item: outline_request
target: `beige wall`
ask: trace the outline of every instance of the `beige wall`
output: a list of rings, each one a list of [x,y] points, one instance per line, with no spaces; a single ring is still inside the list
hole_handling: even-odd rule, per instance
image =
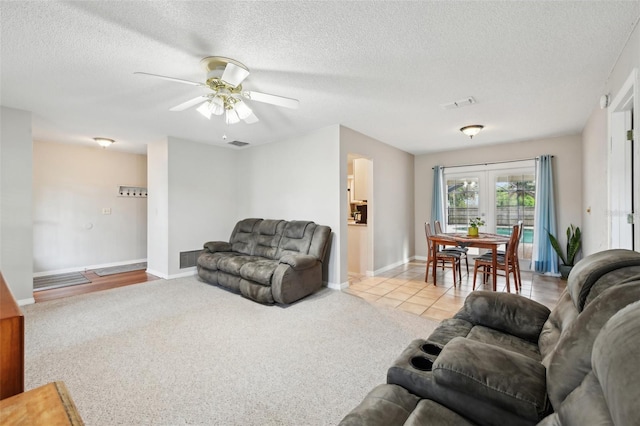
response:
[[[557,227],[562,240],[563,231],[571,224],[581,226],[583,204],[582,199],[582,145],[580,135],[503,144],[421,155],[415,157],[415,228],[416,256],[420,258],[426,257],[426,247],[423,223],[430,220],[433,179],[433,167],[437,165],[450,166],[528,159],[547,154],[554,155],[554,186],[556,201]],[[474,143],[469,141],[470,147]]]
[[[340,126],[340,205],[342,237],[340,243],[342,250],[341,266],[343,265],[341,278],[343,283],[347,281],[347,199],[346,195],[348,154],[355,154],[370,159],[373,164],[373,190],[372,200],[369,200],[368,227],[372,228],[373,272],[378,274],[389,268],[403,263],[413,257],[415,244],[413,227],[414,217],[414,156],[356,131]]]
[[[133,154],[107,149],[68,144],[34,141],[33,146],[33,253],[34,259],[33,272],[37,275],[104,266],[146,259],[147,229],[147,198],[119,197],[117,191],[119,185],[147,186],[147,160],[145,155]],[[111,209],[111,214],[102,214],[102,209]]]

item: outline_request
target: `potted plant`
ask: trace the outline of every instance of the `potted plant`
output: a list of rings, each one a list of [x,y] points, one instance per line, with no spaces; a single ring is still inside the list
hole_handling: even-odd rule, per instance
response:
[[[580,228],[571,224],[567,229],[566,233],[567,237],[566,252],[566,257],[556,237],[550,233],[548,233],[551,244],[553,248],[563,263],[559,267],[562,279],[566,280],[575,263],[575,259],[581,247],[581,233]]]
[[[481,226],[485,225],[485,221],[481,218],[480,217],[476,217],[469,220],[468,235],[471,236],[478,236],[479,234],[478,227]]]

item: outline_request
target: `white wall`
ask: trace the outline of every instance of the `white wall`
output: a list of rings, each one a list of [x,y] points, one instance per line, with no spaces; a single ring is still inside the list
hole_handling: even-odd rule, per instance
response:
[[[342,198],[342,186],[339,180],[339,126],[331,126],[311,133],[284,141],[252,147],[241,151],[241,161],[238,169],[231,176],[240,181],[238,200],[238,219],[256,217],[268,219],[308,220],[331,227],[333,235],[329,260],[327,280],[329,285],[334,286],[341,282],[339,273],[340,247],[336,242],[341,239],[341,212],[344,212],[346,225],[346,208],[340,211],[338,200]],[[347,234],[344,228],[344,239]],[[344,265],[346,271],[346,257]]]
[[[34,260],[33,271],[36,276],[67,271],[140,261],[146,259],[147,234],[147,198],[119,197],[117,190],[119,185],[146,186],[147,180],[146,156],[107,149],[66,144],[35,141],[33,145],[33,252]],[[101,213],[104,208],[112,210],[110,215]]]
[[[554,138],[472,148],[473,142],[469,141],[470,149],[441,152],[416,156],[415,161],[415,226],[416,256],[427,257],[423,223],[431,219],[431,202],[433,187],[433,167],[437,165],[450,166],[499,161],[507,161],[525,159],[547,154],[554,155],[553,164],[556,205],[557,228],[562,245],[566,239],[564,232],[570,224],[581,226],[583,205],[582,198],[582,147],[580,135]],[[604,208],[604,206],[592,206],[592,208]]]
[[[215,240],[227,241],[237,220],[238,185],[237,168],[238,158],[237,151],[170,137],[164,141],[148,145],[149,191],[148,272],[164,278],[170,278],[195,274],[195,267],[179,269],[179,252],[202,249],[204,242]]]
[[[591,213],[587,213],[586,207],[583,212],[584,233],[583,238],[583,254],[589,254],[606,249],[609,245],[609,234],[608,229],[610,217],[608,210],[609,201],[608,178],[609,145],[608,140],[608,112],[597,107],[598,100],[594,98],[594,110],[583,131],[583,192],[586,206],[591,206]],[[640,29],[637,25],[628,42],[604,85],[602,94],[610,94],[612,99],[616,96],[634,69],[640,68]],[[639,89],[637,86],[634,106],[635,140],[636,149],[638,149],[638,123],[640,123],[640,102]],[[636,185],[634,195],[636,200],[640,200],[640,185]]]
[[[0,263],[0,269],[15,299],[22,303],[33,302],[33,274],[32,186],[33,176],[31,118],[31,113],[0,106]]]
[[[371,160],[373,164],[373,195],[368,208],[372,210],[368,217],[368,226],[373,227],[373,272],[377,274],[389,268],[408,261],[414,254],[414,156],[349,128],[340,127],[340,185],[341,191],[339,195],[341,216],[340,221],[342,236],[340,240],[342,273],[341,282],[347,281],[347,202],[347,197],[343,194],[347,184],[347,172],[348,154],[357,154]]]
[[[148,235],[147,242],[147,272],[160,277],[167,277],[169,273],[169,180],[168,154],[169,156],[168,139],[147,144],[147,173],[148,197],[147,202],[148,212],[147,231]]]
[[[237,208],[238,201],[243,195],[243,190],[238,185],[238,172],[237,168],[239,151],[169,137],[168,176],[169,212],[168,234],[169,276],[175,276],[195,271],[195,268],[179,269],[179,252],[202,249],[205,242],[215,240],[227,241],[238,219]]]
[[[583,203],[585,207],[582,212],[582,221],[583,240],[582,254],[586,255],[608,249],[608,233],[610,216],[608,212],[608,174],[607,111],[597,107],[592,113],[583,131]]]

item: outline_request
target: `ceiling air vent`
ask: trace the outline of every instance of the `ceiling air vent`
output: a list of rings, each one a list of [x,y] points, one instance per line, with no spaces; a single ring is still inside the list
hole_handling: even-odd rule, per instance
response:
[[[231,145],[233,145],[239,147],[243,147],[247,145],[249,145],[249,143],[236,140],[232,141],[227,143]]]
[[[475,104],[476,100],[472,97],[468,97],[452,102],[446,104],[442,104],[441,107],[445,109],[454,109]]]

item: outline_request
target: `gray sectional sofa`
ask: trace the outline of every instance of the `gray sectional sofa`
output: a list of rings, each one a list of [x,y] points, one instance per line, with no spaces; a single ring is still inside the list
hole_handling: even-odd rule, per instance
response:
[[[331,229],[327,226],[319,225],[310,221],[292,221],[249,218],[238,222],[232,232],[229,242],[215,241],[204,243],[204,249],[197,261],[197,269],[199,277],[210,284],[216,284],[240,293],[245,297],[264,304],[290,304],[320,289],[323,282],[323,266],[330,241]]]
[[[471,293],[458,313],[451,319],[443,321],[428,338],[413,341],[387,371],[387,383],[377,386],[341,422],[342,426],[365,425],[538,425],[548,426],[571,425],[640,425],[640,367],[640,253],[624,250],[609,250],[586,257],[575,266],[569,277],[566,290],[553,310],[519,295],[481,291]]]

